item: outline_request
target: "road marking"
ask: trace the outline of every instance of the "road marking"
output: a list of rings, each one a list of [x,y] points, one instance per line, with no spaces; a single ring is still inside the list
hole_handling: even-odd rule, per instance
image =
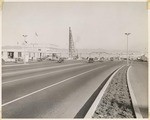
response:
[[[88,111],[84,118],[92,118],[93,115],[97,107],[105,92],[109,85],[112,80],[112,79],[119,70],[124,67],[124,65],[120,67],[117,69],[118,70],[114,72],[110,77],[100,92],[97,97]]]
[[[38,68],[29,70],[25,70],[17,72],[13,72],[5,73],[2,74],[3,77],[9,75],[17,73],[17,74],[21,73],[25,73],[26,71],[26,73],[34,71],[36,72],[37,71],[50,69],[62,67],[69,66],[71,66],[80,64],[84,64],[82,63],[78,63],[74,64],[70,64],[64,65],[59,66],[61,65],[50,67],[42,68]]]
[[[5,103],[1,105],[3,106],[1,107],[3,107],[10,104],[22,99],[37,93],[52,87],[65,82],[70,80],[71,79],[78,77],[82,75],[90,72],[104,67],[106,65],[99,67],[98,67],[85,72],[79,74],[71,77],[63,80],[54,84],[51,85],[38,90],[30,93],[28,94],[13,100]]]
[[[51,74],[54,73],[60,72],[66,70],[67,70],[75,68],[79,68],[85,66],[93,66],[91,64],[89,65],[85,64],[85,65],[73,67],[74,68],[68,68],[61,70],[50,72],[42,74],[32,76],[26,77],[20,79],[12,80],[13,81],[2,82],[2,85],[9,83],[20,81],[27,79],[32,78],[38,77]]]
[[[131,68],[131,65],[128,69],[127,74],[127,81],[130,93],[130,94],[132,101],[133,106],[136,117],[137,118],[143,118],[139,108],[138,105],[136,98],[133,91],[131,83],[130,84],[129,72]]]

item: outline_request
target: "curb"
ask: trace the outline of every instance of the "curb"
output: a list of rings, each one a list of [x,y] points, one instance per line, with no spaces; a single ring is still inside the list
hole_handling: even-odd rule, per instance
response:
[[[102,98],[104,93],[108,86],[114,76],[120,69],[124,67],[124,65],[122,66],[115,71],[108,80],[98,95],[94,102],[91,106],[84,118],[92,118],[92,116],[94,113],[99,103]]]
[[[132,86],[130,82],[129,76],[129,72],[131,68],[131,66],[130,66],[127,71],[127,82],[130,94],[133,107],[135,114],[136,118],[143,118],[139,108],[138,105],[136,98],[133,91]]]

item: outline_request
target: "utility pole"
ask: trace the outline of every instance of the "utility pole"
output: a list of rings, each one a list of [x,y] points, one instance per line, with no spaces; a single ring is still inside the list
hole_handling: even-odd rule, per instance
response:
[[[24,60],[24,64],[26,64],[26,55],[25,48],[26,50],[25,46],[27,42],[26,39],[28,35],[21,35],[24,37],[23,46],[23,53],[24,55],[23,60],[24,58],[23,62]]]
[[[128,36],[132,33],[125,33],[125,34],[127,37],[127,66],[129,66],[129,59],[128,46]]]

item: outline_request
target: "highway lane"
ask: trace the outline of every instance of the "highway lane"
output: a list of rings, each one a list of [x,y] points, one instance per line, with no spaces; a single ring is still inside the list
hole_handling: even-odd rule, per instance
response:
[[[98,63],[83,65],[78,67],[78,66],[74,67],[70,66],[70,68],[65,69],[59,72],[56,72],[52,74],[47,74],[43,76],[40,77],[40,76],[32,78],[28,78],[20,81],[12,82],[5,84],[3,84],[2,89],[2,100],[3,104],[2,111],[2,116],[5,118],[62,118],[73,118],[89,98],[92,94],[108,75],[124,63],[120,62],[111,62],[109,63]],[[37,75],[41,74],[38,71]]]
[[[45,62],[41,62],[33,63],[19,64],[7,65],[3,65],[2,67],[2,71],[3,73],[8,72],[19,71],[27,69],[37,68],[41,68],[39,67],[46,66],[44,67],[49,66],[54,66],[58,63],[55,62],[47,61]]]
[[[4,84],[10,81],[15,81],[13,80],[17,81],[21,79],[32,78],[33,75],[33,77],[38,74],[40,75],[38,76],[42,75],[42,76],[47,74],[52,73],[56,71],[61,71],[65,69],[65,70],[70,68],[71,67],[76,67],[89,65],[91,65],[86,62],[79,62],[77,63],[73,63],[69,64],[71,63],[67,64],[67,63],[62,64],[58,64],[51,66],[48,65],[48,67],[45,67],[45,65],[41,66],[41,68],[34,67],[30,68],[32,69],[24,68],[24,70],[21,70],[20,72],[20,70],[8,72],[3,73],[2,76],[2,83]],[[107,64],[107,62],[103,62],[105,63],[98,63],[101,64]]]
[[[58,61],[44,61],[42,62],[31,63],[21,64],[7,65],[3,65],[2,68],[2,73],[8,72],[21,71],[27,69],[32,69],[35,68],[33,69],[38,68],[36,69],[43,67],[58,66],[61,64],[59,63],[56,62]],[[85,61],[77,60],[79,61],[67,60],[63,63],[62,64],[68,64],[83,63],[81,62],[85,63]]]
[[[5,84],[3,84],[2,90],[3,96],[3,101],[2,99],[3,104],[5,102],[11,101],[11,100],[26,94],[37,90],[42,88],[48,85],[54,84],[55,82],[59,82],[63,79],[65,79],[73,76],[82,72],[84,72],[90,69],[96,68],[97,64],[85,64],[87,65],[78,66],[65,69],[61,70],[58,70],[54,72],[51,71],[47,74],[44,73],[44,75],[39,73],[38,73],[32,77],[27,76],[27,78],[22,78],[17,81],[13,80],[11,80],[15,82],[9,82]],[[10,94],[9,96],[6,94]],[[102,67],[104,66],[99,66]],[[34,84],[34,88],[33,86]]]
[[[129,71],[129,79],[131,83],[132,88],[136,99],[137,101],[138,106],[143,117],[144,118],[148,118],[148,62],[133,62],[131,65],[131,69]]]
[[[98,65],[102,67],[108,63],[99,64],[101,63],[95,63],[91,64],[86,64],[80,65],[80,66],[75,64],[75,66],[67,66],[67,69],[66,66],[59,68],[58,67],[53,69],[47,70],[45,73],[45,70],[43,71],[34,72],[34,74],[32,73],[27,73],[23,75],[20,76],[20,74],[16,75],[12,77],[12,74],[9,78],[9,76],[2,80],[5,82],[2,82],[3,86],[2,88],[4,92],[2,93],[5,95],[6,95],[10,93],[12,94],[8,95],[10,96],[6,96],[6,100],[4,95],[3,97],[3,101],[9,101],[8,97],[10,98],[12,97],[12,98],[21,96],[23,94],[18,94],[22,91],[25,92],[24,94],[32,89],[32,91],[38,89],[47,85],[47,83],[53,82],[54,81],[56,82],[62,80],[60,79],[64,79],[80,73],[90,69],[94,68]],[[34,87],[32,87],[32,84],[34,84]],[[57,79],[58,76],[58,81]],[[36,86],[37,84],[37,88]],[[18,79],[15,79],[16,78]]]
[[[19,71],[16,71],[4,73],[2,75],[3,83],[9,81],[13,81],[15,79],[19,79],[21,76],[21,79],[24,78],[36,75],[39,73],[40,75],[43,74],[54,72],[59,70],[59,71],[72,67],[78,67],[83,65],[87,65],[86,63],[82,64],[84,63],[75,63],[73,64],[65,64],[59,65],[61,64],[54,66],[47,67],[43,66],[41,67],[43,68],[37,68],[27,69]]]

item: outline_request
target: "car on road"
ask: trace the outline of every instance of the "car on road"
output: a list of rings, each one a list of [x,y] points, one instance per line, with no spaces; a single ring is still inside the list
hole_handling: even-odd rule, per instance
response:
[[[111,56],[110,61],[114,61],[114,58],[112,57]]]
[[[94,59],[93,58],[89,58],[88,61],[88,63],[93,63],[94,61]]]
[[[105,59],[106,58],[103,57],[99,58],[99,62],[103,62]]]
[[[56,62],[60,63],[64,62],[64,59],[62,58],[58,58],[60,59]]]

